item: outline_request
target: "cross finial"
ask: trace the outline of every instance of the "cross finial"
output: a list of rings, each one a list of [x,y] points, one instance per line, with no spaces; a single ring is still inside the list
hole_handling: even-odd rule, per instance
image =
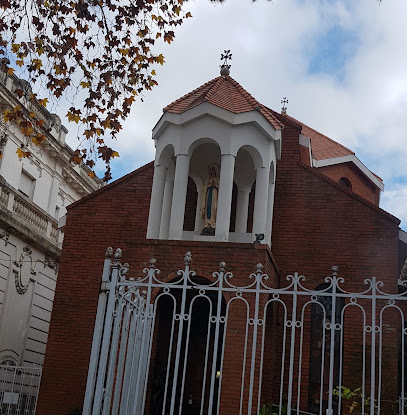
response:
[[[288,100],[287,97],[283,97],[283,99],[281,101],[282,106],[281,111],[282,114],[286,114],[287,112],[287,108],[286,104],[288,104]]]
[[[228,64],[228,60],[232,60],[232,55],[230,52],[230,50],[224,50],[224,52],[225,53],[221,54],[221,60],[223,60],[223,64],[221,65],[220,66],[220,71],[221,75],[229,75],[230,73],[230,68],[232,66]]]

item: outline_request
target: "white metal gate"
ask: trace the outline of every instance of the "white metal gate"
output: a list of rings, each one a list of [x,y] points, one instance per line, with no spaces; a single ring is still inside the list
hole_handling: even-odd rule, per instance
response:
[[[42,366],[29,364],[18,366],[10,362],[6,362],[0,366],[0,413],[3,415],[34,415],[36,409],[42,370]]]
[[[405,414],[405,336],[405,308],[407,297],[404,293],[389,294],[383,291],[383,284],[374,278],[363,280],[366,288],[363,292],[347,292],[336,267],[332,267],[332,275],[325,278],[325,283],[312,291],[304,286],[305,277],[296,274],[287,276],[287,287],[280,288],[264,271],[260,263],[246,281],[225,271],[226,264],[221,262],[219,270],[213,273],[211,282],[197,275],[190,269],[191,253],[186,254],[184,268],[171,280],[161,275],[152,258],[142,277],[128,277],[128,264],[122,265],[120,248],[114,253],[109,247],[105,262],[100,293],[83,411],[83,415],[206,414],[313,414],[328,415],[353,413],[376,415]]]

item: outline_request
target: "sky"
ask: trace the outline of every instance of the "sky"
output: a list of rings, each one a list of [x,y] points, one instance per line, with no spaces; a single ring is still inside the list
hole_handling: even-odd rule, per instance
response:
[[[401,227],[407,231],[407,153],[406,136],[407,108],[407,27],[405,23],[407,4],[406,0],[385,0],[380,4],[375,0],[259,0],[253,4],[250,0],[231,0],[215,5],[207,0],[189,0],[184,7],[194,15],[177,28],[175,41],[170,45],[159,43],[156,48],[165,55],[165,65],[156,69],[159,86],[145,94],[144,101],[136,104],[118,137],[116,148],[121,156],[112,163],[113,179],[118,178],[154,159],[154,144],[150,133],[162,114],[162,108],[176,99],[219,75],[220,53],[229,48],[233,55],[231,63],[231,76],[259,101],[272,109],[280,111],[282,97],[288,97],[288,114],[355,151],[357,157],[369,168],[383,179],[386,188],[381,197],[381,207],[402,220]],[[72,147],[76,146],[74,130],[67,141]]]

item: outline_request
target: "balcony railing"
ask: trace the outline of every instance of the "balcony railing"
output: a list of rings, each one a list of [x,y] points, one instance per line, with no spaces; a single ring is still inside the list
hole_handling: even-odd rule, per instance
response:
[[[41,236],[46,238],[58,248],[62,247],[63,233],[58,228],[58,221],[38,207],[33,204],[28,198],[18,193],[19,192],[9,185],[5,183],[0,183],[0,209],[1,209],[12,214],[15,219],[19,219],[22,223],[28,226],[38,233]]]

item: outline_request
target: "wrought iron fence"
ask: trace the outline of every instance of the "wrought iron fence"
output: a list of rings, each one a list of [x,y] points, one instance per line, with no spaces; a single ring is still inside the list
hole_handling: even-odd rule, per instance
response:
[[[129,266],[121,263],[121,251],[109,248],[106,257],[96,319],[83,412],[84,415],[198,414],[254,414],[273,409],[279,414],[367,414],[374,415],[405,414],[405,335],[405,308],[407,297],[404,293],[385,293],[382,283],[374,278],[364,280],[365,289],[359,292],[346,291],[336,266],[320,286],[312,290],[305,287],[305,277],[296,274],[287,276],[287,286],[281,287],[265,273],[261,264],[246,278],[227,272],[225,263],[221,263],[218,271],[213,272],[211,281],[198,275],[190,268],[192,254],[186,253],[184,268],[170,281],[167,275],[161,276],[153,258],[141,277],[127,277]]]
[[[31,364],[27,364],[19,366],[11,362],[6,362],[0,366],[0,406],[2,415],[34,415],[36,409],[42,370],[42,366]]]

